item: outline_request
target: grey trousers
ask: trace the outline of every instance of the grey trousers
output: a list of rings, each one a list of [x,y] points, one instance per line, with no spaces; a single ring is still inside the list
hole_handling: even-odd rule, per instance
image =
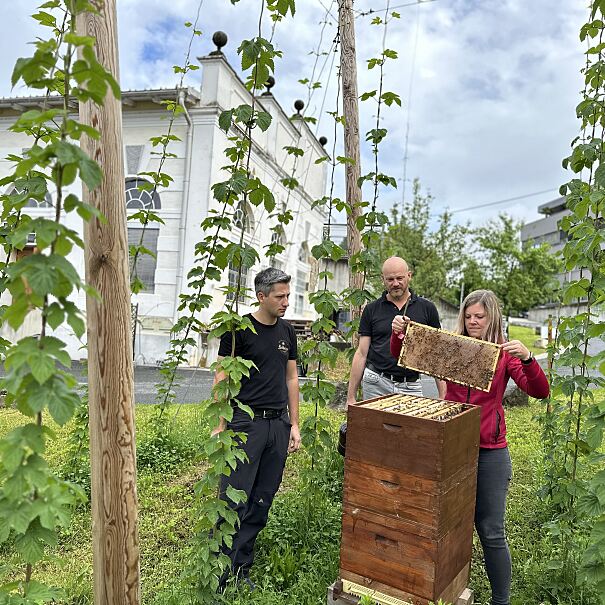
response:
[[[420,378],[414,382],[395,382],[373,371],[366,367],[363,374],[361,386],[364,400],[386,395],[399,393],[420,396],[422,395],[422,386]]]
[[[512,477],[512,466],[508,447],[499,449],[480,449],[479,453],[475,518],[475,526],[482,545],[486,571],[492,590],[491,605],[509,605],[510,601],[511,569],[511,557],[505,534],[505,518],[506,500],[510,482]]]

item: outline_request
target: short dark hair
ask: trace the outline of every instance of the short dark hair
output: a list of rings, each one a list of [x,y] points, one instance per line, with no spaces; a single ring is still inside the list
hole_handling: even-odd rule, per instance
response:
[[[256,275],[254,280],[255,292],[256,293],[262,292],[267,297],[271,291],[274,284],[281,283],[289,283],[292,277],[281,270],[271,267],[270,267],[261,271]]]

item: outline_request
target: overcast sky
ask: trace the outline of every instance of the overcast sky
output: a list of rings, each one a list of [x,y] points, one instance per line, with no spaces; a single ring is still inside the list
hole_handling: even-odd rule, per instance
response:
[[[390,4],[402,17],[390,23],[387,33],[387,47],[397,51],[399,59],[387,63],[385,89],[400,94],[404,107],[385,109],[382,124],[390,132],[380,155],[380,170],[399,179],[399,191],[382,193],[380,204],[384,210],[401,200],[406,134],[409,126],[407,179],[418,177],[434,197],[433,211],[457,210],[546,190],[552,191],[514,202],[454,214],[457,220],[479,224],[503,211],[527,222],[539,218],[536,206],[555,197],[560,184],[571,178],[560,166],[579,127],[574,111],[580,97],[583,50],[577,35],[588,14],[583,2],[558,2],[555,10],[551,0],[437,0],[396,8],[414,0],[391,0]],[[200,0],[118,0],[118,10],[122,88],[173,87],[179,79],[172,71],[173,64],[182,64],[190,33],[182,23],[194,20]],[[297,0],[297,14],[276,26],[274,41],[285,57],[277,62],[274,95],[289,113],[296,98],[307,99],[307,90],[296,81],[311,76],[315,60],[312,51],[329,52],[335,33],[336,2],[332,0]],[[205,34],[194,42],[195,57],[213,51],[212,32],[223,29],[231,38],[224,52],[239,71],[236,49],[240,41],[256,34],[260,0],[242,0],[234,7],[229,0],[202,0],[199,27]],[[29,16],[39,3],[28,0],[3,1],[1,35],[0,95],[24,94],[18,87],[11,92],[10,75],[16,57],[31,54],[26,44],[41,32]],[[378,70],[367,71],[366,61],[381,51],[383,30],[369,23],[376,14],[356,18],[359,93],[377,88]],[[315,76],[324,86],[314,92],[306,114],[322,118],[317,132],[333,141],[333,124],[325,112],[335,110],[336,70],[330,71],[331,56],[320,55]],[[361,103],[361,133],[375,126],[376,105],[372,101]],[[385,8],[388,0],[355,0],[357,13]],[[362,173],[373,169],[373,158],[368,146],[363,148]],[[188,83],[199,88],[200,71],[192,73]],[[271,24],[266,21],[263,34],[270,37]]]

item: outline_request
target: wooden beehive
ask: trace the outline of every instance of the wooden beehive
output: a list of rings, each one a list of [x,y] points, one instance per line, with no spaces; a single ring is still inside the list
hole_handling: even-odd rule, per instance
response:
[[[398,361],[400,366],[485,391],[490,390],[500,353],[500,345],[409,321]]]
[[[383,602],[399,602],[426,605],[431,601],[455,602],[466,587],[470,568],[479,440],[480,407],[407,395],[388,395],[349,406],[345,468],[340,565],[341,578],[400,600]]]

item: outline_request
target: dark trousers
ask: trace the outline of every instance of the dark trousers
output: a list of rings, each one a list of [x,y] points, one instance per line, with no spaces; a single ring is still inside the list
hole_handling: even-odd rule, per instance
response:
[[[500,449],[480,449],[479,455],[475,518],[475,526],[482,545],[486,571],[492,590],[491,605],[509,605],[510,599],[511,571],[511,557],[505,534],[505,518],[506,499],[510,482],[512,477],[512,466],[508,448]]]
[[[234,536],[231,548],[224,546],[222,551],[231,558],[232,574],[247,574],[253,562],[255,541],[259,533],[266,525],[271,504],[281,482],[286,459],[291,427],[287,413],[275,419],[259,419],[253,420],[246,414],[236,409],[232,421],[228,423],[227,428],[247,435],[246,443],[240,443],[240,447],[246,452],[248,458],[247,462],[240,462],[230,476],[223,476],[220,485],[221,496],[238,515],[240,522],[239,528]],[[247,501],[235,504],[224,496],[228,486],[244,491],[247,495]]]

